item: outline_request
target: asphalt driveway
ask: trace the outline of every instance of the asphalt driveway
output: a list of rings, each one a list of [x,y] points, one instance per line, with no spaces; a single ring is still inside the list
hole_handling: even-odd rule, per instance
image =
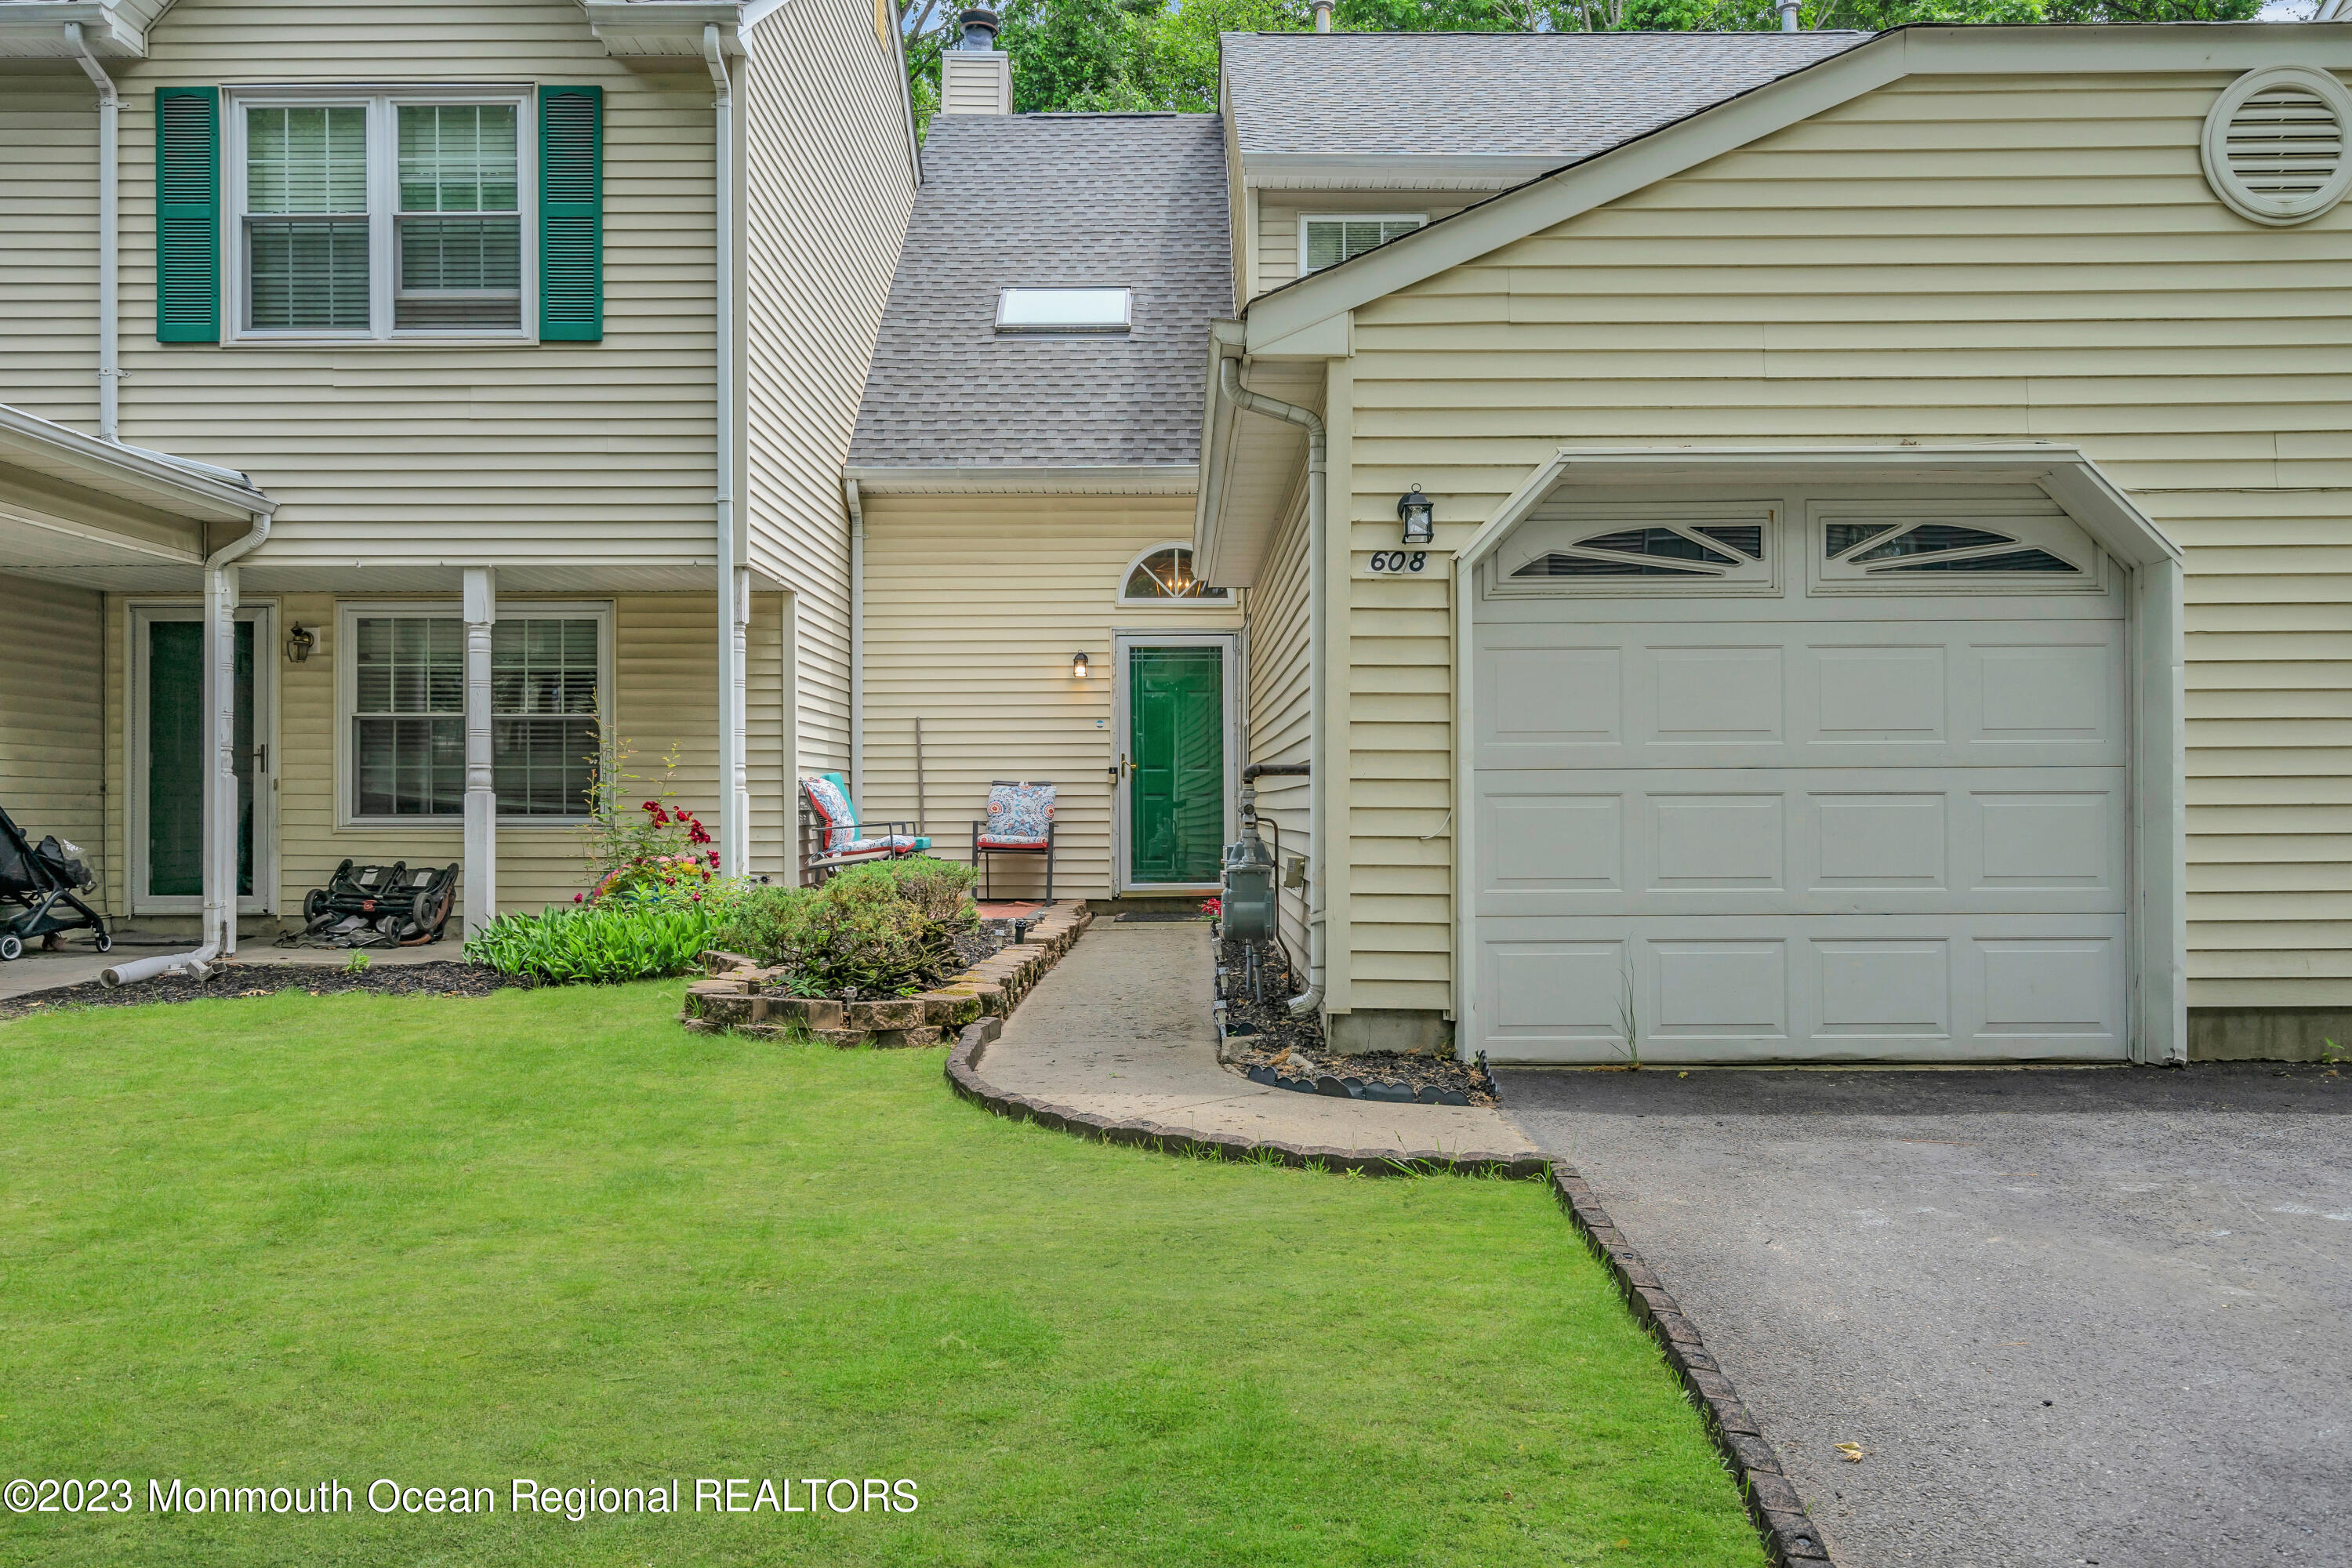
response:
[[[2352,1564],[2352,1070],[2213,1063],[2184,1069],[1500,1071],[1506,1106],[1545,1151],[1581,1170],[1631,1243],[1657,1268],[1762,1424],[1843,1566]]]

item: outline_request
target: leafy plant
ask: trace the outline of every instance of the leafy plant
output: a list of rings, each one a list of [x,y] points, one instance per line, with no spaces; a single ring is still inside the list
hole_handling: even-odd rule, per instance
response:
[[[843,878],[887,878],[899,896],[933,920],[966,929],[977,921],[977,910],[970,894],[980,875],[975,867],[927,855],[918,855],[872,863],[843,873]]]
[[[887,862],[844,871],[816,889],[750,887],[727,904],[725,918],[713,931],[713,944],[789,972],[785,988],[798,995],[873,999],[911,994],[955,973],[962,966],[950,935],[971,918],[969,903],[959,895],[947,919],[929,912],[946,900],[942,890],[954,878],[919,868],[908,873]],[[909,887],[930,903],[908,897]]]
[[[587,820],[580,829],[592,879],[592,889],[573,901],[593,903],[620,893],[653,887],[667,891],[699,890],[689,884],[715,879],[720,860],[712,837],[691,810],[673,805],[679,749],[675,742],[662,761],[662,773],[653,796],[631,804],[629,798],[646,780],[626,767],[634,753],[628,739],[613,735],[600,724],[596,729],[596,751],[592,754]]]
[[[515,914],[496,917],[465,943],[466,957],[506,973],[555,983],[613,983],[679,974],[696,968],[700,953],[713,944],[712,932],[726,901],[719,900],[681,902],[655,894],[623,892],[590,904],[552,908],[539,915]]]
[[[1639,1022],[1635,995],[1635,980],[1630,963],[1622,969],[1620,1007],[1622,1028],[1625,1037],[1630,1070],[1638,1072],[1642,1066],[1639,1047]]]
[[[365,952],[354,950],[350,954],[343,967],[345,973],[354,974],[362,973],[369,967],[371,960]]]

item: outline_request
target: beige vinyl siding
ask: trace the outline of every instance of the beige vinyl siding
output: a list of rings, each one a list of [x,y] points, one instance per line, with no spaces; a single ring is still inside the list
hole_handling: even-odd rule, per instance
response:
[[[242,468],[282,503],[268,552],[270,570],[341,569],[364,555],[374,571],[484,560],[572,573],[606,563],[688,565],[711,558],[713,403],[711,84],[700,59],[631,65],[606,57],[575,0],[469,0],[467,4],[279,4],[253,0],[180,0],[152,32],[148,60],[113,62],[122,92],[122,420],[126,441]],[[154,89],[161,86],[384,80],[602,85],[605,93],[605,340],[600,343],[489,346],[217,347],[156,343],[153,315]],[[16,401],[26,378],[56,379],[57,366],[11,356],[0,369],[0,401]],[[235,266],[235,224],[225,216],[223,268]]]
[[[896,59],[876,34],[873,11],[856,0],[821,0],[786,9],[747,35],[747,317],[749,522],[751,564],[796,591],[800,767],[807,773],[846,767],[849,749],[847,521],[840,478],[915,186]]]
[[[0,401],[94,434],[97,417],[97,95],[78,67],[67,63],[16,60],[0,63]]]
[[[1351,511],[1356,558],[1395,542],[1394,497],[1415,479],[1439,499],[1440,545],[1457,545],[1557,446],[2043,440],[2081,444],[2187,550],[2191,1003],[2202,1006],[2352,1004],[2352,735],[2342,693],[2352,685],[2352,208],[2294,229],[2265,229],[2231,216],[2201,179],[2197,140],[2222,74],[1906,80],[1357,310]],[[1361,583],[1354,619],[1356,913],[1413,942],[1356,953],[1356,1005],[1446,1005],[1450,904],[1442,873],[1407,875],[1412,846],[1448,805],[1448,584],[1436,578]],[[1367,755],[1394,760],[1384,776],[1366,772]]]
[[[1265,191],[1255,193],[1258,204],[1256,291],[1262,293],[1297,279],[1301,270],[1301,219],[1330,213],[1360,216],[1421,215],[1432,221],[1458,210],[1465,204],[1461,192],[1436,194],[1383,191],[1318,191],[1315,192]]]
[[[462,825],[455,820],[392,827],[339,827],[336,740],[346,717],[336,712],[337,599],[331,595],[247,595],[277,609],[278,705],[278,914],[298,920],[303,892],[323,884],[341,859],[446,864],[462,858]],[[633,745],[631,800],[674,792],[675,801],[717,826],[715,600],[701,595],[634,595],[613,597],[613,713],[615,731]],[[749,642],[749,779],[753,805],[752,874],[782,877],[791,869],[787,824],[793,819],[782,744],[782,597],[755,594]],[[504,825],[498,833],[499,902],[504,911],[528,910],[568,900],[587,883],[579,835],[573,827]],[[284,659],[283,635],[298,620],[317,637],[316,651],[299,666]],[[109,605],[110,640],[116,648],[128,647],[127,598],[113,595]],[[109,766],[117,798],[123,798],[122,724],[110,725]],[[128,690],[119,674],[111,682],[110,712],[127,712]],[[675,747],[681,759],[673,781],[663,783],[663,757]],[[502,609],[520,613],[533,601],[517,595],[501,599]]]
[[[103,776],[104,656],[101,595],[94,592],[29,578],[0,575],[0,649],[4,649],[7,673],[0,681],[0,805],[35,843],[51,834],[82,846],[103,887],[106,799]]]
[[[1307,655],[1307,517],[1302,497],[1276,537],[1257,584],[1243,595],[1249,634],[1246,763],[1302,763],[1310,761],[1311,723]],[[1278,826],[1282,858],[1313,855],[1308,808],[1309,778],[1268,776],[1256,781],[1258,815]],[[1279,894],[1282,931],[1290,952],[1305,962],[1308,909],[1303,893],[1291,889]]]
[[[1192,497],[910,496],[867,498],[865,776],[860,811],[871,818],[915,818],[914,720],[924,720],[926,827],[943,857],[968,858],[971,822],[983,816],[989,781],[1000,778],[1047,779],[1057,784],[1056,896],[1109,897],[1114,800],[1108,772],[1121,753],[1114,726],[1114,631],[1235,629],[1239,607],[1120,608],[1116,603],[1125,568],[1147,546],[1191,540]],[[1008,858],[997,863],[999,895],[1042,892],[1042,870]],[[1071,656],[1087,652],[1094,674],[1083,682],[1070,676]]]

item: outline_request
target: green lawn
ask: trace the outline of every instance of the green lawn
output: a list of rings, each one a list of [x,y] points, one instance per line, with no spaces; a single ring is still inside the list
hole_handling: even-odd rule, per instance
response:
[[[0,1563],[267,1564],[652,1563],[1011,1564],[1759,1564],[1763,1558],[1696,1415],[1537,1182],[1364,1179],[1187,1160],[1100,1146],[988,1115],[949,1094],[939,1052],[853,1053],[686,1034],[674,984],[440,1000],[280,996],[49,1016],[0,1026],[0,1478],[130,1477],[135,1512],[0,1515]],[[916,1511],[695,1512],[696,1479],[764,1478],[805,1478],[912,1479]],[[348,1486],[355,1511],[322,1517],[147,1513],[149,1478],[205,1487]],[[646,1486],[676,1478],[686,1511],[586,1518],[511,1511],[511,1484]],[[495,1488],[494,1514],[373,1514],[365,1489],[380,1477],[419,1487]]]

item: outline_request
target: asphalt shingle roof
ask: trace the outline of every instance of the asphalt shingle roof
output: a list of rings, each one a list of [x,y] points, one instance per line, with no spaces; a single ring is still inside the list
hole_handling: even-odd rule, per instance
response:
[[[1865,42],[1876,35],[1864,31],[1724,33],[1225,34],[1222,38],[1231,110],[1243,154],[1528,154],[1559,156],[1563,164],[1598,153]]]
[[[1025,466],[1194,463],[1198,458],[1200,398],[1209,321],[1231,310],[1232,287],[1222,120],[1216,115],[940,115],[930,122],[923,155],[925,181],[910,216],[848,456],[851,466]],[[1126,285],[1134,291],[1129,335],[1045,340],[996,334],[993,323],[1001,287]]]

